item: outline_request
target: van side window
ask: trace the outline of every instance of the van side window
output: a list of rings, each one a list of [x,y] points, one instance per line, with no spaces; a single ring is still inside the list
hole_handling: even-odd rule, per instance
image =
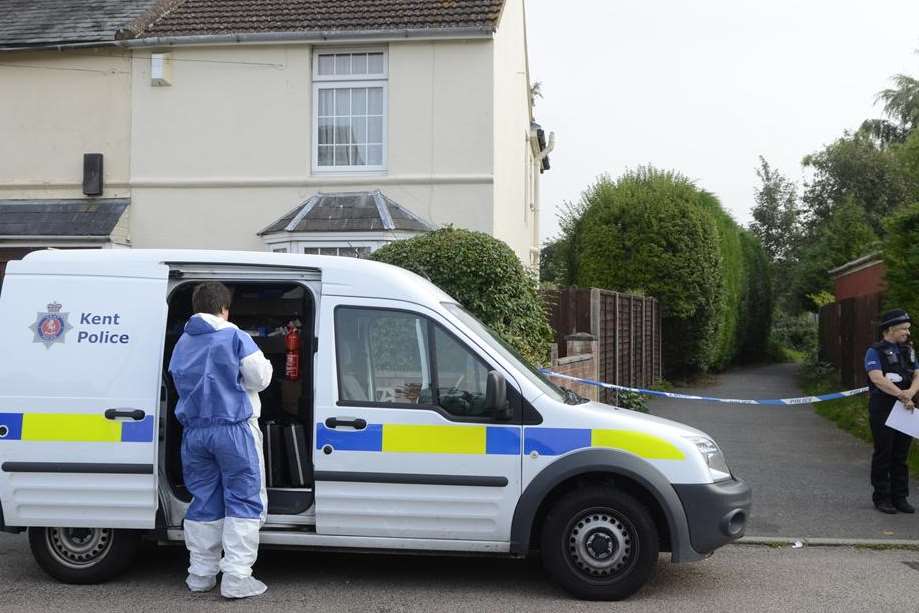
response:
[[[485,402],[488,367],[482,360],[446,330],[426,317],[404,311],[340,306],[335,313],[339,401],[388,405],[410,405],[415,408],[438,407],[447,414],[458,417],[488,418]]]
[[[429,365],[428,323],[426,319],[406,312],[370,309],[344,308],[336,311],[336,339],[339,379],[339,398],[346,401],[409,404],[430,403],[432,383]]]
[[[487,374],[489,370],[481,360],[439,326],[434,324],[434,351],[438,397],[437,404],[451,415],[473,417],[488,417],[485,403]]]

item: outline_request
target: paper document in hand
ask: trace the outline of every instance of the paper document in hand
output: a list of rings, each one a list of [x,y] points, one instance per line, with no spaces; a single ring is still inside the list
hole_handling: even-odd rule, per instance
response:
[[[894,406],[886,422],[887,426],[909,435],[915,438],[919,438],[919,410],[908,410],[901,401],[897,401]]]

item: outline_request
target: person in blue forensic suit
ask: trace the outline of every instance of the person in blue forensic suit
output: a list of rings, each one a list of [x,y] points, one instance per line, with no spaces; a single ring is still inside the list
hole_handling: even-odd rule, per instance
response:
[[[909,481],[907,458],[912,437],[887,426],[886,422],[896,402],[901,401],[907,409],[915,410],[915,398],[919,390],[919,366],[914,349],[909,343],[911,319],[903,309],[894,309],[883,314],[879,328],[883,338],[868,349],[865,358],[865,369],[868,377],[869,393],[869,421],[874,441],[874,450],[871,463],[871,483],[873,487],[873,501],[876,508],[883,513],[892,514],[899,512],[912,514],[916,509],[908,503]]]
[[[264,593],[268,587],[252,575],[251,568],[257,557],[260,528],[266,517],[267,501],[262,453],[262,437],[257,422],[260,412],[259,393],[270,384],[273,369],[250,336],[228,321],[231,294],[223,284],[206,281],[195,288],[192,299],[195,314],[188,321],[172,355],[169,367],[179,396],[176,415],[183,428],[181,452],[184,481],[193,498],[184,521],[185,542],[191,556],[186,584],[192,592],[208,592],[216,586],[217,574],[222,571],[221,594],[228,598],[243,598]]]

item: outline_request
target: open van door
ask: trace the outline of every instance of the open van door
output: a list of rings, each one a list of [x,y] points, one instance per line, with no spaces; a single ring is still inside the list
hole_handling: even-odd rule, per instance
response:
[[[69,263],[65,260],[32,261],[10,262],[0,297],[3,348],[0,354],[0,501],[6,526],[63,526],[81,528],[153,529],[157,505],[157,414],[162,361],[168,266],[152,263]]]

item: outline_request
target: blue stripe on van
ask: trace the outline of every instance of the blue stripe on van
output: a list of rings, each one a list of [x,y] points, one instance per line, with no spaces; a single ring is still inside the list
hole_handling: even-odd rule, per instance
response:
[[[493,427],[489,426],[486,430],[486,454],[493,455],[520,455],[520,427]]]
[[[128,421],[122,422],[121,437],[121,442],[135,442],[148,443],[153,441],[154,435],[154,420],[153,416],[147,416],[141,421]]]
[[[364,430],[354,430],[342,431],[327,428],[323,423],[317,423],[316,430],[316,448],[320,449],[326,445],[330,445],[336,450],[382,452],[382,438],[383,428],[382,424],[368,424]]]
[[[20,413],[0,413],[0,441],[5,440],[21,440],[23,415]]]
[[[524,454],[528,454],[535,451],[543,455],[560,455],[576,449],[591,447],[592,435],[591,429],[568,428],[525,428]]]

